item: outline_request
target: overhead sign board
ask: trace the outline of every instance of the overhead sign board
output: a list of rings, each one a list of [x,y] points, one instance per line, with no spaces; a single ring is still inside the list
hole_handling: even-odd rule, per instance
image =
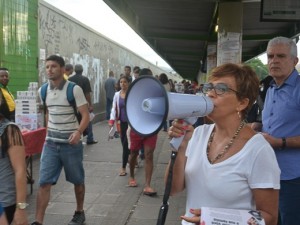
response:
[[[300,1],[298,0],[261,0],[261,21],[300,21]]]

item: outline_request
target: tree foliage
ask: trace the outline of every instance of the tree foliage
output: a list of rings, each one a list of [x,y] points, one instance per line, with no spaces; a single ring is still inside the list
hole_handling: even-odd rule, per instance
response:
[[[266,64],[265,66],[259,58],[255,58],[250,60],[244,63],[248,65],[249,65],[256,73],[259,79],[260,80],[264,79],[267,75],[268,77],[268,69]]]

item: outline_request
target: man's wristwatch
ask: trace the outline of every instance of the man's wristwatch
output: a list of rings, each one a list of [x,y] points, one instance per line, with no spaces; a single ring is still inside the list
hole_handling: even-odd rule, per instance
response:
[[[20,210],[26,209],[29,204],[27,203],[17,203],[16,206],[17,209],[22,209]]]
[[[286,147],[286,138],[284,137],[282,137],[282,141],[281,150],[284,150]]]

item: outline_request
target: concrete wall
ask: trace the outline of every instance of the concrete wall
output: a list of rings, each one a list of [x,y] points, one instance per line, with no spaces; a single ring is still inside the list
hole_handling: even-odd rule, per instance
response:
[[[150,68],[154,74],[158,74],[165,72],[151,63],[140,57],[129,50],[121,46],[71,17],[43,1],[39,1],[39,6],[39,82],[43,83],[47,81],[45,70],[45,58],[50,55],[57,54],[65,58],[66,63],[77,64],[82,64],[84,69],[84,75],[89,78],[93,91],[93,100],[96,117],[96,120],[102,120],[105,116],[105,96],[104,83],[108,76],[108,72],[112,70],[117,78],[124,70],[125,64],[133,67],[137,65],[143,68]]]

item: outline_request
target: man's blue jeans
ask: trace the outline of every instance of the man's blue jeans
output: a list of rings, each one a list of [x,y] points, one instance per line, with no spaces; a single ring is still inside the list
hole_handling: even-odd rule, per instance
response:
[[[279,203],[280,217],[281,221],[278,222],[278,224],[283,225],[299,225],[300,223],[300,178],[295,178],[297,179],[287,180],[281,180],[280,184],[281,184],[280,190]]]
[[[87,142],[93,142],[94,140],[93,133],[92,122],[89,122],[88,127]]]
[[[106,98],[106,119],[109,120],[110,118],[110,117],[112,106],[113,101],[108,98]]]

